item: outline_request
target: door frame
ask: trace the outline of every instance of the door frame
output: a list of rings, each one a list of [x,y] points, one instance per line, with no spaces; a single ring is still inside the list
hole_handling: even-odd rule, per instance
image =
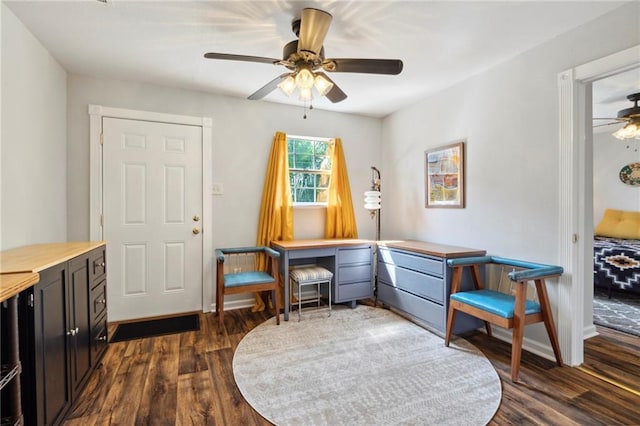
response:
[[[591,98],[591,82],[640,66],[640,44],[627,49],[564,71],[558,74],[559,102],[559,254],[565,273],[559,278],[558,295],[558,334],[560,346],[566,362],[572,366],[580,365],[584,359],[584,340],[596,332],[591,319],[591,324],[585,324],[585,297],[593,291],[593,217],[592,188],[592,183],[588,181],[593,178],[592,166],[586,163],[592,160],[592,145]],[[585,213],[585,208],[592,209]]]
[[[212,286],[204,283],[213,283],[213,256],[208,254],[213,254],[212,199],[209,195],[212,179],[212,118],[180,115],[108,107],[89,104],[88,109],[90,120],[90,199],[89,212],[90,240],[103,240],[102,214],[103,210],[103,167],[102,132],[102,122],[104,117],[197,126],[201,128],[202,134],[202,260],[202,312],[209,312],[212,308]]]

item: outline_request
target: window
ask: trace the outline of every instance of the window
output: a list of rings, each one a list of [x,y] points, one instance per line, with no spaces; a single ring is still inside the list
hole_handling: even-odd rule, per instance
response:
[[[331,170],[331,161],[329,154],[330,140],[326,139],[296,136],[287,136],[288,149],[289,177],[294,205],[326,203]]]

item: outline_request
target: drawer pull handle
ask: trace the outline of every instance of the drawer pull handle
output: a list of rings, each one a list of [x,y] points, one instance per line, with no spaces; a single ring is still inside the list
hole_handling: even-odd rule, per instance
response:
[[[106,304],[106,299],[100,299],[95,301],[97,302],[95,303],[100,304]]]
[[[104,268],[106,265],[104,261],[103,262],[97,263],[96,262],[95,266]]]
[[[101,341],[105,341],[106,343],[107,339],[107,336],[100,336],[98,337],[94,340]]]

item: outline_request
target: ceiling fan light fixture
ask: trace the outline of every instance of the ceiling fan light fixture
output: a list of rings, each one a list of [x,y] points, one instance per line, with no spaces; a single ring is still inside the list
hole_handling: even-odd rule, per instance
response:
[[[312,72],[306,68],[302,68],[297,74],[295,78],[295,82],[300,89],[309,89],[309,90],[313,87],[314,83],[314,76]]]
[[[312,90],[311,88],[303,88],[301,87],[299,91],[299,100],[304,101],[310,101],[313,99]]]
[[[640,118],[636,119],[634,118],[628,123],[623,127],[614,132],[613,136],[620,140],[631,139],[635,138],[636,139],[640,139]]]
[[[284,80],[280,82],[277,86],[279,88],[289,97],[292,95],[296,88],[296,83],[295,79],[291,76],[287,76]]]
[[[327,79],[321,75],[317,74],[315,78],[314,83],[314,85],[320,96],[326,96],[327,93],[333,88],[334,84]]]

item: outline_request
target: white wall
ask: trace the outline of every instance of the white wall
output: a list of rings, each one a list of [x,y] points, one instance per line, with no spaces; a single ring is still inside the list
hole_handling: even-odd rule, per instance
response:
[[[2,250],[35,243],[66,241],[67,234],[66,153],[66,72],[6,6],[1,3],[2,61],[2,118],[1,141],[2,157],[1,178],[2,210],[1,214],[0,237]]]
[[[360,238],[371,238],[375,236],[374,223],[370,220],[368,212],[361,207],[362,192],[370,187],[370,166],[380,163],[381,119],[315,110],[307,113],[308,119],[302,119],[302,108],[227,97],[219,95],[137,83],[99,79],[70,74],[68,82],[68,159],[69,165],[68,194],[68,239],[87,239],[89,235],[89,152],[88,139],[89,133],[88,104],[175,114],[212,117],[213,121],[213,181],[224,184],[224,195],[213,197],[213,227],[215,247],[250,245],[255,243],[261,197],[267,163],[275,131],[279,130],[291,134],[309,136],[341,137],[343,141]],[[324,209],[297,209],[294,213],[294,238],[321,238],[324,234]]]
[[[387,117],[383,122],[382,169],[386,186],[395,190],[386,194],[382,230],[383,238],[411,238],[483,249],[495,255],[553,264],[559,263],[559,189],[559,142],[557,74],[564,70],[630,47],[640,43],[640,3],[634,1],[597,20],[573,30],[491,69]],[[467,139],[466,183],[467,207],[463,209],[425,209],[424,204],[424,150],[449,143],[461,138]],[[531,326],[526,335],[535,343],[548,347],[544,327]],[[550,287],[550,295],[555,305],[555,289],[553,283]]]
[[[640,187],[627,185],[621,182],[619,178],[620,170],[627,164],[640,162],[640,141],[634,140],[622,141],[612,136],[612,132],[594,133],[594,153],[593,162],[594,174],[593,178],[594,220],[594,227],[600,222],[606,208],[619,210],[640,211]]]

